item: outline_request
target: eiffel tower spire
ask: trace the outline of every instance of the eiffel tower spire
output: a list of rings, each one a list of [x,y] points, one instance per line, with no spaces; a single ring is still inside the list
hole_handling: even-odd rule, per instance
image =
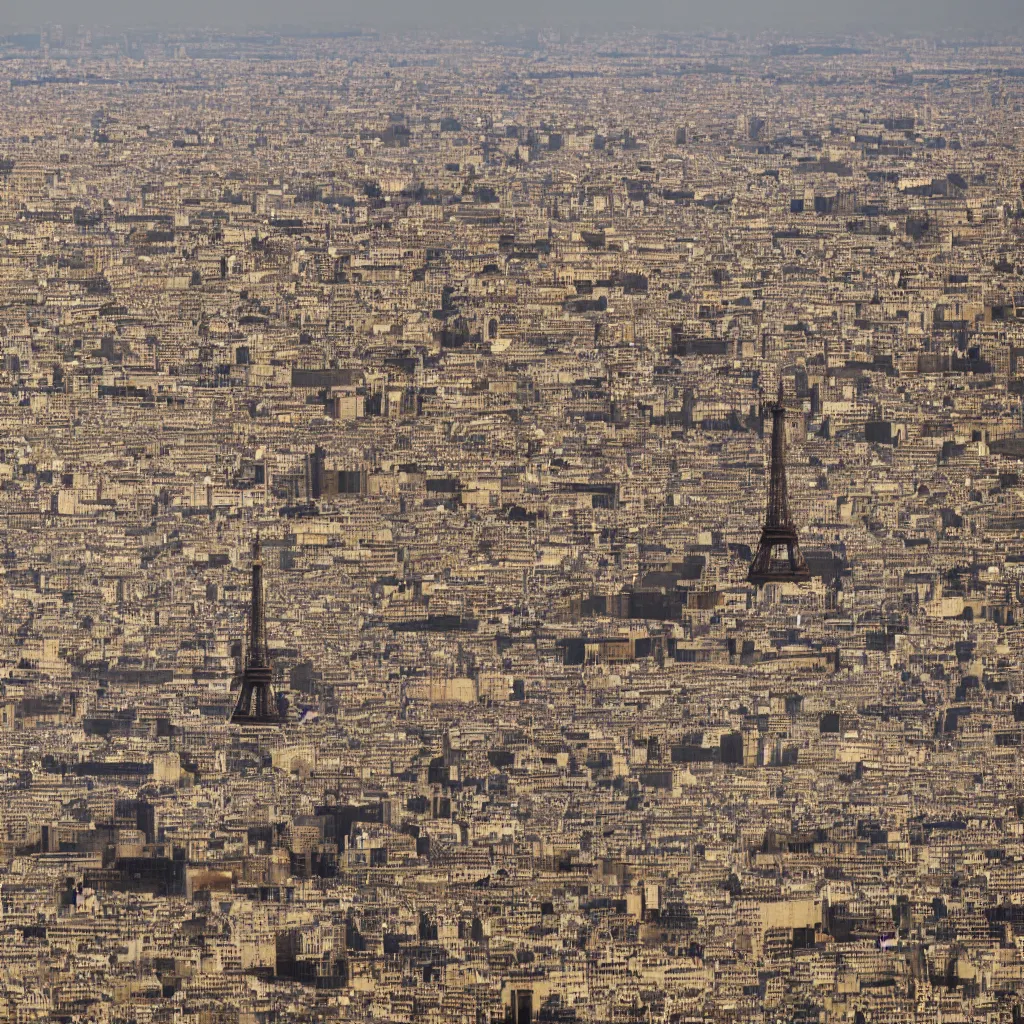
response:
[[[263,581],[263,568],[260,538],[258,532],[252,545],[252,564],[251,568],[252,578],[249,621],[250,633],[247,657],[247,665],[255,667],[263,667],[267,661],[265,614],[265,599]]]
[[[783,388],[780,380],[777,402],[772,407],[773,424],[771,447],[767,512],[759,545],[748,575],[749,582],[760,585],[770,582],[783,582],[805,580],[810,577],[809,569],[800,551],[796,529],[792,522],[789,508],[785,464],[785,413]],[[775,558],[775,552],[785,547],[785,557]]]
[[[249,637],[239,697],[230,720],[238,724],[263,725],[278,724],[281,719],[276,703],[272,682],[273,675],[267,650],[265,612],[265,600],[260,538],[257,534],[252,546],[252,585],[249,618]]]

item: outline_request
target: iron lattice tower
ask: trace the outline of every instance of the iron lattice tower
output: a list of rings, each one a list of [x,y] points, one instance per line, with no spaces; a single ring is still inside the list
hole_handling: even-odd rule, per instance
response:
[[[758,586],[772,582],[789,582],[809,579],[810,571],[800,551],[796,529],[790,516],[785,467],[785,409],[782,385],[780,381],[777,403],[772,406],[773,421],[770,460],[768,503],[765,523],[763,527],[759,545],[748,575],[748,580]],[[785,556],[776,557],[776,552],[784,547]]]
[[[249,620],[249,637],[238,700],[231,717],[233,723],[255,725],[273,725],[281,722],[272,683],[273,676],[267,649],[263,573],[260,539],[258,533],[252,546],[252,584]]]

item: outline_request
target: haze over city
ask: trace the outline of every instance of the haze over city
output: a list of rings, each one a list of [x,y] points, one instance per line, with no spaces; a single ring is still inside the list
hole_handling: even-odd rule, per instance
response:
[[[1024,1016],[1024,58],[1017,4],[748,5],[322,6],[290,4],[8,6],[0,42],[0,1023],[172,1024],[646,1022],[1019,1022]]]

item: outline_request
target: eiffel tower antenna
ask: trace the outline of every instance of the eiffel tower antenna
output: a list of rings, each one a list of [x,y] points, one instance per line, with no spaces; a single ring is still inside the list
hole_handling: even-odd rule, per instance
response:
[[[810,576],[810,571],[800,551],[796,529],[790,516],[785,465],[786,432],[783,385],[780,378],[777,402],[771,407],[773,422],[769,474],[769,487],[766,517],[759,545],[748,575],[748,580],[759,586],[772,582],[785,582],[807,580]],[[785,556],[775,557],[776,551],[785,548]]]

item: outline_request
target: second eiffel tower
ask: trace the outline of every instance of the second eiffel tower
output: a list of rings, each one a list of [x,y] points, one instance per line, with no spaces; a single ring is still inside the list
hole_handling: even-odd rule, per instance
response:
[[[777,403],[772,406],[773,424],[771,446],[767,513],[758,548],[748,574],[748,580],[759,586],[767,583],[802,581],[810,578],[810,572],[799,547],[797,532],[790,516],[785,465],[785,409],[782,385],[780,381]]]

